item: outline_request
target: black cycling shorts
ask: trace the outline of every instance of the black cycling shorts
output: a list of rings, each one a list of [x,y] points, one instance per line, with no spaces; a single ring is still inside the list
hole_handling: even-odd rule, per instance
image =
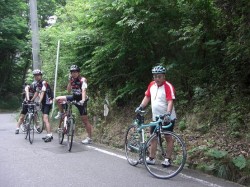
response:
[[[28,106],[24,104],[22,104],[22,108],[21,113],[22,114],[26,115],[28,111]]]
[[[52,110],[52,105],[50,104],[42,104],[42,106],[41,110],[43,114],[45,114],[49,115],[51,108]]]
[[[164,129],[164,131],[169,131],[173,132],[174,127],[175,123],[175,120],[171,120],[172,126],[171,126],[168,128]],[[155,126],[151,127],[150,128],[150,134],[154,134],[153,133],[155,129]]]
[[[86,115],[87,115],[87,102],[83,102],[85,103],[82,105],[76,105],[78,104],[75,105],[77,108],[81,116]],[[72,96],[74,95],[68,95],[67,97],[66,95],[67,101],[72,101],[76,99]]]

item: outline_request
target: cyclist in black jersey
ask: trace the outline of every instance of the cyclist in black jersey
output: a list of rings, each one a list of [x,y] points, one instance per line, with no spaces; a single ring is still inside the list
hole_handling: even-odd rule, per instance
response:
[[[92,138],[91,140],[92,134],[92,126],[89,121],[88,119],[87,112],[87,97],[86,93],[87,85],[87,79],[81,76],[80,75],[80,68],[76,65],[72,65],[70,68],[70,76],[69,81],[67,86],[67,90],[68,92],[72,92],[72,95],[62,96],[60,96],[56,97],[56,101],[58,105],[59,110],[58,115],[54,117],[57,119],[61,118],[62,115],[64,111],[63,110],[62,103],[65,101],[71,101],[75,100],[80,102],[82,104],[80,105],[75,105],[78,109],[81,116],[82,121],[85,125],[86,130],[88,135],[88,137],[81,142],[84,144],[88,144],[92,143]]]
[[[51,142],[51,141],[53,138],[52,131],[51,133],[51,128],[49,120],[49,114],[52,107],[53,98],[53,94],[52,89],[51,90],[49,83],[42,79],[42,71],[38,69],[37,69],[33,71],[33,74],[36,81],[35,86],[35,92],[34,97],[30,100],[34,101],[38,96],[39,98],[39,102],[40,102],[42,106],[41,110],[43,114],[43,120],[46,126],[47,134],[46,136],[42,138],[44,141],[45,142]]]
[[[15,134],[19,134],[19,129],[21,124],[23,123],[24,119],[25,116],[28,111],[28,106],[23,104],[27,102],[28,102],[34,97],[35,89],[35,82],[34,82],[30,84],[29,83],[25,83],[22,95],[23,99],[22,105],[22,109],[18,120],[15,132]],[[38,129],[39,131],[39,128]]]

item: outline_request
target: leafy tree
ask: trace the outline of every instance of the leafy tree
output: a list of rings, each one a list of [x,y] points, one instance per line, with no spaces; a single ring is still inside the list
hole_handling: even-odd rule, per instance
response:
[[[27,23],[27,4],[20,0],[11,0],[7,1],[0,1],[0,60],[1,58],[0,65],[0,77],[1,81],[0,92],[2,96],[3,93],[14,92],[17,85],[21,83],[23,76],[19,76],[24,74],[21,72],[22,67],[27,67],[27,61],[21,57],[27,54],[24,49],[26,49],[27,43],[26,36],[28,32]]]

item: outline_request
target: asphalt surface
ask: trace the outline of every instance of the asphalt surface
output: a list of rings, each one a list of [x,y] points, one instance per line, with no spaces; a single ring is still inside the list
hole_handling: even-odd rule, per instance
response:
[[[59,144],[57,134],[54,134],[54,138],[52,142],[48,143],[44,143],[42,139],[46,132],[39,134],[35,134],[35,138],[32,146],[28,141],[24,139],[24,134],[14,135],[16,124],[16,114],[0,114],[0,135],[1,139],[0,148],[0,187],[18,187],[27,186],[31,187],[35,186],[38,187],[42,186],[44,187],[57,186],[66,187],[71,186],[76,187],[80,186],[87,187],[135,187],[145,186],[170,187],[205,187],[209,186],[220,187],[239,187],[240,185],[210,176],[194,171],[185,169],[182,173],[171,179],[167,180],[158,179],[150,175],[145,168],[145,166],[141,165],[134,167],[129,165],[125,159],[123,150],[116,150],[101,146],[94,143],[87,146],[82,144],[78,141],[74,142],[71,153],[67,151],[66,142],[64,146]]]

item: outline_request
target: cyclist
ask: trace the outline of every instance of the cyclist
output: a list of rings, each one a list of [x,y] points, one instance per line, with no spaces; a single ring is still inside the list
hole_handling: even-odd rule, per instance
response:
[[[47,134],[46,136],[42,138],[44,141],[45,142],[52,142],[50,141],[54,138],[53,137],[51,130],[51,127],[49,121],[49,113],[52,107],[53,98],[53,94],[52,90],[47,82],[42,79],[42,75],[43,75],[42,71],[38,69],[35,69],[33,72],[34,77],[36,82],[35,85],[35,89],[36,91],[33,98],[30,100],[34,101],[38,96],[39,98],[39,104],[40,102],[42,106],[41,110],[43,114],[43,120],[46,126]]]
[[[140,105],[136,110],[136,111],[141,110],[146,107],[149,102],[151,101],[152,114],[153,121],[154,121],[157,115],[162,115],[166,114],[165,120],[169,123],[170,119],[173,124],[173,125],[167,129],[165,130],[172,131],[173,131],[174,123],[176,118],[176,115],[173,102],[175,98],[175,92],[174,88],[171,83],[167,82],[165,78],[166,69],[163,66],[159,65],[152,68],[152,72],[154,81],[150,82],[147,89],[145,93],[145,96]],[[167,167],[171,165],[171,156],[173,148],[173,141],[171,137],[169,136],[165,136],[166,141],[168,142],[167,147],[165,158],[162,162],[161,164],[165,167]],[[149,152],[149,157],[146,158],[146,162],[149,164],[155,164],[155,158],[157,146],[157,140],[153,140]],[[156,127],[151,127],[150,130],[151,135]]]
[[[29,84],[26,82],[24,86],[24,89],[22,94],[23,98],[23,100],[22,109],[18,120],[17,125],[15,132],[15,134],[19,134],[19,129],[21,124],[23,123],[24,119],[25,116],[28,111],[28,106],[24,104],[28,102],[33,98],[35,91],[35,82],[34,82],[30,84]],[[39,131],[39,127],[37,127],[38,132]]]
[[[72,95],[62,96],[60,96],[56,97],[56,101],[58,105],[59,111],[55,119],[60,119],[63,114],[63,110],[62,103],[66,101],[71,101],[75,100],[80,102],[82,104],[80,105],[75,105],[78,109],[79,112],[81,116],[82,121],[85,125],[86,130],[88,135],[88,137],[81,142],[84,144],[88,144],[92,143],[92,138],[91,140],[92,134],[92,126],[89,121],[88,119],[87,112],[87,97],[86,93],[87,85],[87,79],[81,76],[80,75],[80,68],[76,65],[72,65],[70,68],[70,74],[69,81],[67,86],[67,90],[68,92],[72,91]]]

